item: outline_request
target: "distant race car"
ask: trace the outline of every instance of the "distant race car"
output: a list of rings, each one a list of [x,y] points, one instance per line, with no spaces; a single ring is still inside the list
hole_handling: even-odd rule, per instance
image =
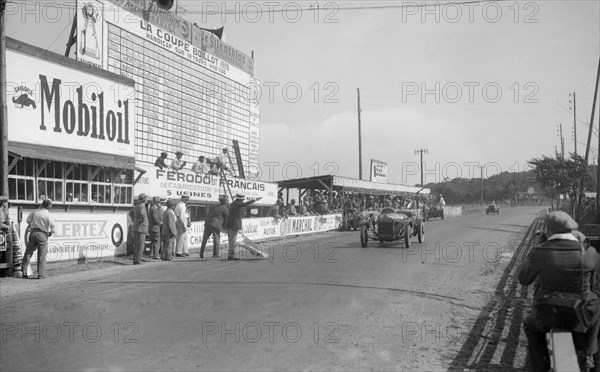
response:
[[[488,215],[492,213],[494,213],[499,214],[500,210],[495,204],[490,204],[486,209],[486,214]]]
[[[444,212],[443,207],[439,206],[431,206],[427,208],[427,211],[425,217],[427,221],[431,218],[436,218],[441,217],[439,218],[444,219]]]
[[[423,219],[419,210],[397,210],[388,207],[382,209],[380,213],[373,213],[367,216],[360,223],[360,238],[362,248],[367,247],[368,240],[379,240],[381,244],[386,241],[398,241],[402,240],[407,248],[410,246],[410,238],[417,235],[419,243],[423,242],[425,233]]]

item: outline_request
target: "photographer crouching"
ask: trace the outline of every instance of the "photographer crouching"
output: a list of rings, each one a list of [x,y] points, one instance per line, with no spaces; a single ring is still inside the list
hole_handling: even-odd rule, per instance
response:
[[[521,284],[526,286],[536,282],[532,312],[524,322],[524,328],[528,341],[528,349],[531,371],[547,371],[551,368],[546,337],[546,333],[555,328],[576,332],[585,333],[586,344],[585,349],[585,358],[580,363],[584,371],[594,368],[594,356],[598,351],[598,336],[600,309],[600,301],[596,292],[595,273],[600,272],[600,256],[595,248],[584,245],[585,236],[576,230],[579,226],[566,212],[550,212],[545,219],[546,232],[536,232],[534,244],[528,256],[519,269],[518,279]]]

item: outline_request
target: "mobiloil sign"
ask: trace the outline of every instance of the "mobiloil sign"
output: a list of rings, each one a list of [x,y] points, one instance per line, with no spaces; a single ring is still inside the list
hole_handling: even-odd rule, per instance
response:
[[[91,93],[89,103],[84,103],[83,86],[76,87],[77,97],[77,102],[67,99],[62,102],[61,89],[62,80],[54,78],[50,87],[47,76],[39,74],[41,90],[41,117],[40,130],[49,130],[47,126],[46,114],[54,119],[52,130],[57,133],[64,132],[71,135],[94,138],[98,140],[130,144],[129,133],[129,100],[118,100],[110,110],[106,105],[104,93]]]

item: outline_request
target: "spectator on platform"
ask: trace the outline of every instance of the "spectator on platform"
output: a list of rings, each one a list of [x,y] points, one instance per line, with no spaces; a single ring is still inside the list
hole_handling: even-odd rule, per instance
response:
[[[279,213],[280,209],[280,208],[283,203],[281,199],[278,199],[275,204],[271,206],[268,212],[267,217],[270,217],[278,219],[283,218],[283,216]]]
[[[194,172],[198,175],[204,175],[207,171],[207,165],[205,162],[205,158],[204,156],[200,156],[196,162],[193,165],[191,169]]]
[[[295,199],[292,199],[287,209],[287,214],[290,216],[296,216],[298,215],[296,207],[296,203]]]
[[[309,214],[307,206],[307,202],[303,200],[302,200],[299,207],[299,215],[304,216],[310,215]]]
[[[182,160],[183,153],[181,151],[177,151],[176,154],[176,158],[172,160],[171,167],[174,170],[178,171],[183,169],[187,163],[187,162]]]
[[[165,152],[161,152],[161,154],[155,161],[154,165],[160,169],[163,170],[164,168],[168,168],[167,163],[166,165],[166,160],[168,156],[169,155]]]

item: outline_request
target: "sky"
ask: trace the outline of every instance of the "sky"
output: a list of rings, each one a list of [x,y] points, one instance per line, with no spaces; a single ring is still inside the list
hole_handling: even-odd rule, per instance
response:
[[[562,123],[566,154],[574,151],[573,125],[574,121],[570,93],[577,92],[577,152],[584,155],[587,138],[600,51],[600,1],[506,1],[471,3],[392,1],[211,1],[179,0],[187,9],[186,18],[205,28],[225,27],[224,40],[241,51],[255,56],[255,75],[261,81],[260,152],[262,180],[270,181],[328,174],[359,178],[358,88],[360,92],[363,179],[369,179],[370,159],[388,163],[388,182],[411,185],[420,183],[420,159],[415,150],[424,149],[425,183],[458,177],[468,178],[492,176],[502,171],[520,171],[528,169],[527,160],[544,155],[553,156],[556,145],[560,149],[558,126]],[[7,10],[7,36],[63,54],[73,16],[74,1],[25,2],[11,0]],[[593,134],[590,158],[597,159],[598,136]],[[596,107],[595,126],[597,132],[599,115]]]

